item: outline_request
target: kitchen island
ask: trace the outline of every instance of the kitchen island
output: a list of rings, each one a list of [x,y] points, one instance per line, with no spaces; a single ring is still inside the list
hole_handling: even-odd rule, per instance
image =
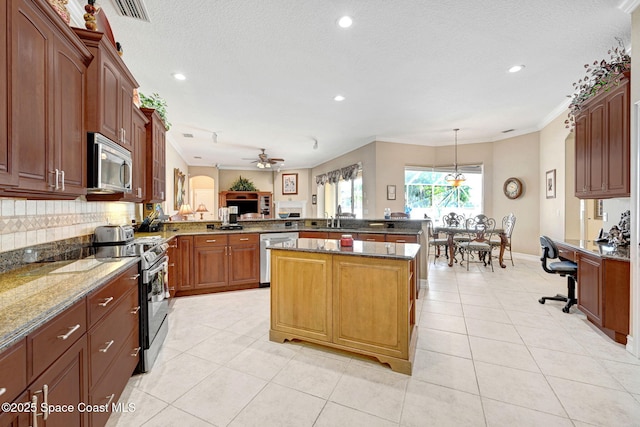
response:
[[[297,339],[373,357],[383,363],[389,364],[392,370],[410,375],[417,341],[417,328],[415,324],[416,278],[416,258],[421,245],[404,243],[354,241],[351,247],[342,246],[339,240],[302,238],[289,245],[278,244],[271,246],[271,317],[270,340],[278,342]]]

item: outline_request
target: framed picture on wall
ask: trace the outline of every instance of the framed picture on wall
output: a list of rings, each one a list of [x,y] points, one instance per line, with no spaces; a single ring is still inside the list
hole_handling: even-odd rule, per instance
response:
[[[294,195],[298,194],[297,186],[298,174],[296,173],[288,174],[282,173],[282,195]]]
[[[546,178],[545,182],[546,196],[547,199],[556,198],[556,169],[546,171]]]
[[[180,206],[185,202],[185,185],[186,175],[181,171],[177,168],[174,168],[174,210],[179,210]]]
[[[396,200],[396,185],[387,185],[387,200]]]

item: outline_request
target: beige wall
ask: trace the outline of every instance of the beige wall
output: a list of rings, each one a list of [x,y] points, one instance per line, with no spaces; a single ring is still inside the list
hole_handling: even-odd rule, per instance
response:
[[[581,231],[583,226],[581,222],[581,205],[580,200],[574,196],[575,192],[575,140],[574,133],[570,132],[565,141],[565,176],[568,177],[565,181],[565,226],[564,237],[567,239],[581,239]]]
[[[189,191],[189,181],[188,177],[189,171],[189,166],[179,154],[174,147],[167,136],[166,153],[166,199],[162,204],[165,214],[171,216],[177,213],[177,209],[174,209],[175,194],[174,181],[174,169],[177,168],[188,176],[185,180],[185,194],[188,199]]]
[[[569,133],[564,123],[567,117],[566,112],[560,115],[540,131],[540,145],[539,160],[540,164],[538,182],[538,186],[541,190],[539,195],[540,213],[539,234],[562,240],[565,236],[565,197],[574,197],[566,192],[566,179],[574,179],[573,175],[567,177],[565,166],[566,162],[565,141]],[[556,169],[556,198],[546,199],[545,183],[546,172],[552,169]],[[538,247],[537,253],[541,252]]]

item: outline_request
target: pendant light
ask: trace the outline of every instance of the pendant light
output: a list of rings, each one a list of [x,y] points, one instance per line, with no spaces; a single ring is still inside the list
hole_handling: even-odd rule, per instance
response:
[[[453,129],[455,133],[454,154],[454,172],[449,174],[445,176],[445,179],[449,185],[451,185],[454,187],[459,187],[466,179],[462,173],[458,172],[457,159],[457,134],[459,130],[458,128]]]

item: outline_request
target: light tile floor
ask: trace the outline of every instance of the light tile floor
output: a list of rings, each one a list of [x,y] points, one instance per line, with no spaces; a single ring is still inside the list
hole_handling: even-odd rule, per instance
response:
[[[135,404],[135,412],[112,414],[108,426],[364,426],[640,426],[640,361],[596,329],[574,308],[571,314],[561,313],[561,302],[537,303],[538,297],[566,290],[566,280],[546,273],[533,257],[516,258],[516,266],[494,271],[478,265],[468,272],[456,264],[451,269],[442,262],[430,267],[429,289],[423,289],[418,304],[419,337],[412,376],[395,373],[385,366],[362,357],[299,342],[280,344],[269,342],[269,288],[175,299],[170,315],[170,332],[158,361],[150,373],[132,377],[120,401]]]

